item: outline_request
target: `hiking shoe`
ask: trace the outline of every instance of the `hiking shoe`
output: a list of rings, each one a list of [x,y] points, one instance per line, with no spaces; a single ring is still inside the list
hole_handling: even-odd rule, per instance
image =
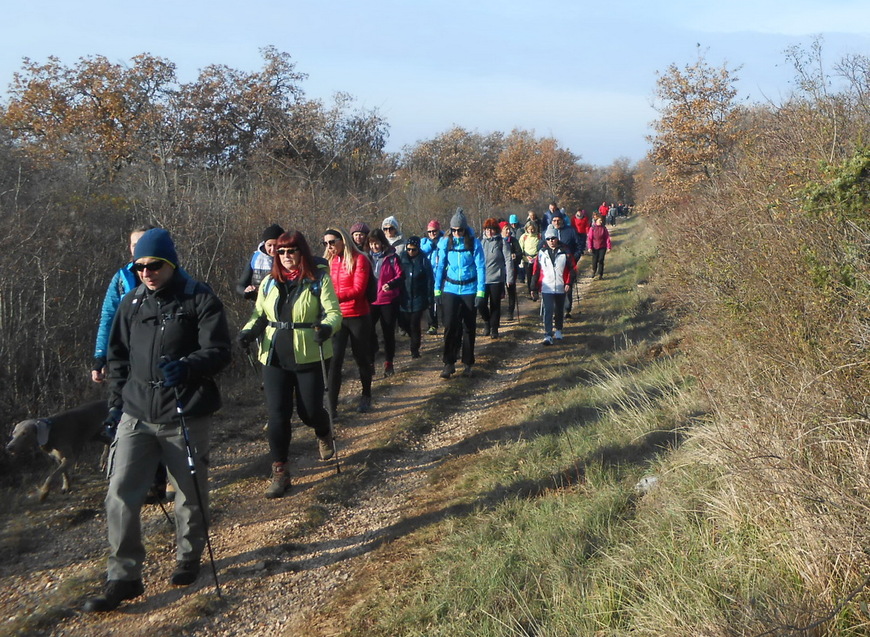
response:
[[[446,379],[449,379],[454,372],[455,374],[455,364],[451,363],[446,363],[439,377]]]
[[[281,497],[291,486],[291,479],[287,472],[285,463],[277,462],[272,465],[271,481],[265,492],[265,497],[271,499]]]
[[[437,333],[437,328],[433,326],[430,326],[427,331],[427,334],[430,335],[436,335]]]
[[[360,413],[365,413],[371,410],[371,397],[364,395],[360,398],[357,410]]]
[[[84,612],[107,612],[116,609],[122,601],[134,598],[144,593],[144,587],[141,579],[136,580],[110,580],[106,583],[103,596],[92,598],[86,601],[83,608]]]
[[[411,357],[412,359],[416,359],[421,357],[419,350],[415,350],[411,352]]]
[[[389,361],[385,361],[384,366],[384,377],[389,377],[393,375],[394,374],[394,370],[393,363]]]
[[[320,457],[321,460],[325,461],[331,459],[335,453],[334,439],[332,435],[328,435],[322,438],[318,437],[318,442]]]
[[[557,329],[554,332],[553,338],[556,340],[562,340],[563,336],[562,331]]]
[[[546,334],[542,342],[543,345],[548,346],[553,345],[553,340],[551,336]]]
[[[483,335],[485,336],[489,336],[491,333],[491,327],[488,323],[484,328]]]
[[[564,315],[565,320],[566,319],[570,319],[571,317],[571,311],[567,311]]]
[[[186,560],[178,561],[175,569],[171,575],[170,579],[170,583],[175,586],[186,586],[192,584],[197,578],[199,574],[201,565],[199,559]]]
[[[473,374],[471,365],[466,364],[464,367],[462,374],[465,377],[472,377]]]
[[[490,336],[493,340],[499,339],[500,336],[498,330],[493,330]]]

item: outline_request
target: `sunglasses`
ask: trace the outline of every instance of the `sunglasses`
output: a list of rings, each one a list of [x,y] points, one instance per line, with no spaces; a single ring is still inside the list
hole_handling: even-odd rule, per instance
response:
[[[435,230],[427,230],[427,233],[430,234],[435,234],[439,231]]]
[[[322,242],[323,246],[335,246],[337,241],[336,239],[332,239],[330,240],[325,240]]]
[[[451,231],[455,233],[464,233],[466,229],[462,228],[451,228]]]
[[[165,261],[158,260],[153,262],[147,263],[135,263],[133,266],[133,270],[137,272],[142,272],[146,270],[153,272],[159,271],[165,265]]]
[[[280,248],[276,250],[276,253],[281,256],[295,254],[299,251],[299,247],[290,247],[286,248]]]
[[[549,237],[548,236],[547,241],[557,241],[559,240],[558,237]]]
[[[383,230],[385,232],[391,232],[389,231],[395,232],[396,230],[395,228],[391,226],[392,227],[384,227]]]

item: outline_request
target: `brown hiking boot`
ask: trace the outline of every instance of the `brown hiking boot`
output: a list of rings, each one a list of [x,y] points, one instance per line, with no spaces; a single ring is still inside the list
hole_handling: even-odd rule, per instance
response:
[[[334,455],[335,452],[334,439],[332,435],[328,435],[322,438],[318,437],[319,452],[321,460],[325,461],[331,459]]]
[[[283,496],[286,491],[291,487],[291,479],[287,472],[285,463],[277,462],[272,465],[271,481],[265,493],[265,498],[277,498]]]

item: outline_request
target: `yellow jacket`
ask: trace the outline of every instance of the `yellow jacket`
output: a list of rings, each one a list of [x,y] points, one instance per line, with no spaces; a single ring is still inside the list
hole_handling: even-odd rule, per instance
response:
[[[293,345],[296,362],[302,364],[320,361],[319,345],[314,340],[314,330],[311,324],[323,324],[331,326],[333,335],[341,328],[342,317],[338,300],[327,265],[317,265],[319,281],[305,279],[301,281],[300,291],[293,302],[292,315],[292,322],[305,325],[293,329]],[[278,287],[269,274],[260,284],[254,311],[243,329],[251,329],[255,335],[263,334],[258,360],[264,364],[268,364],[272,349],[272,345],[277,326],[271,324],[278,322],[277,305],[280,297]],[[332,358],[332,338],[322,344],[324,359]]]

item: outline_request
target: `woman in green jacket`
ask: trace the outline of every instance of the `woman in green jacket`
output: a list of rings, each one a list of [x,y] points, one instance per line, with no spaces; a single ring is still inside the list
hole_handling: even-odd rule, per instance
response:
[[[329,460],[334,454],[334,445],[328,412],[324,407],[324,382],[321,363],[332,356],[331,335],[341,327],[341,312],[327,264],[316,264],[304,235],[296,230],[282,234],[278,239],[272,271],[260,284],[254,311],[237,338],[244,348],[262,334],[259,359],[263,366],[263,382],[268,413],[267,432],[273,464],[270,484],[265,494],[267,498],[281,497],[291,484],[287,467],[291,430],[290,424],[295,400],[297,412],[302,422],[314,429],[318,439],[321,460]]]

